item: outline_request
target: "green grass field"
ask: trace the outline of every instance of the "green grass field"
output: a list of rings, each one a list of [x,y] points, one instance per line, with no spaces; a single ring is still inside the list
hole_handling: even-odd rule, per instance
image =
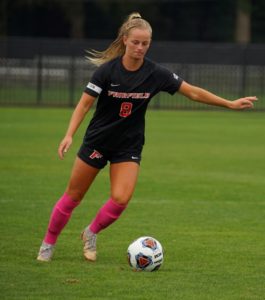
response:
[[[80,129],[71,150],[64,161],[57,159],[57,146],[64,134],[71,112],[67,109],[32,109],[0,108],[0,134],[1,142],[0,153],[1,255],[0,286],[1,299],[56,299],[116,299],[166,299],[195,300],[265,299],[265,155],[265,117],[264,113],[218,111],[206,112],[149,111],[147,117],[146,143],[139,180],[135,194],[128,208],[117,222],[100,234],[98,240],[98,262],[90,264],[82,258],[82,244],[79,237],[82,230],[109,196],[108,168],[102,171],[81,205],[76,209],[71,220],[59,238],[53,262],[47,263],[36,262],[36,256],[45,231],[52,207],[65,189],[75,154],[80,144],[89,116]],[[126,251],[130,242],[141,235],[155,236],[164,245],[165,261],[160,270],[152,273],[132,272],[127,264]]]

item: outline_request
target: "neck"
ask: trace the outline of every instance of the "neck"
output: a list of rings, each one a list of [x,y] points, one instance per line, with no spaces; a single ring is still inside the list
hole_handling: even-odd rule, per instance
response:
[[[125,55],[122,58],[122,63],[125,69],[127,69],[129,71],[135,71],[139,69],[142,65],[144,61],[144,59],[134,59],[129,57]]]

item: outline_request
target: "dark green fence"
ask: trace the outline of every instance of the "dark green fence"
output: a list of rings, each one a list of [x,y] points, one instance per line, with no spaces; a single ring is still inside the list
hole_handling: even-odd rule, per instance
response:
[[[72,51],[72,56],[56,48],[57,51],[37,51],[37,47],[29,56],[24,48],[25,55],[16,55],[6,47],[5,52],[0,53],[0,105],[31,106],[74,106],[79,99],[82,92],[90,78],[94,70],[80,54]],[[258,95],[259,101],[255,107],[259,110],[265,110],[265,66],[263,62],[258,65],[259,59],[252,64],[245,55],[243,64],[241,59],[237,61],[233,58],[237,63],[233,64],[231,60],[223,63],[217,57],[213,60],[214,54],[216,57],[216,51],[212,51],[212,57],[209,53],[200,61],[195,61],[196,53],[203,54],[205,50],[199,52],[197,47],[190,45],[188,50],[193,52],[194,57],[194,62],[190,59],[184,59],[183,53],[178,53],[170,58],[165,58],[160,63],[176,73],[184,79],[192,84],[205,88],[223,97],[230,99],[235,99],[245,95]],[[151,107],[159,109],[191,109],[210,108],[203,105],[189,101],[179,94],[173,96],[163,93],[161,93],[154,98],[150,105]],[[156,53],[158,57],[162,47],[155,45]],[[206,63],[207,55],[209,59],[210,63]],[[155,51],[150,54],[153,59]],[[20,43],[17,49],[23,48]],[[176,61],[177,54],[180,62]]]

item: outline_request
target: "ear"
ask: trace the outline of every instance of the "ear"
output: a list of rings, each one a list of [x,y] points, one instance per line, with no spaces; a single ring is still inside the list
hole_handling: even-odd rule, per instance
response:
[[[123,42],[126,47],[127,44],[128,36],[127,35],[123,35]]]

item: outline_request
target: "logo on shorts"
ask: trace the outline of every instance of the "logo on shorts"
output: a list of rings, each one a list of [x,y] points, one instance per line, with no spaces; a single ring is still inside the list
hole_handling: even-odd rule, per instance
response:
[[[103,157],[103,155],[102,154],[95,150],[94,150],[92,154],[89,156],[91,159],[96,159],[94,158],[99,159]]]

